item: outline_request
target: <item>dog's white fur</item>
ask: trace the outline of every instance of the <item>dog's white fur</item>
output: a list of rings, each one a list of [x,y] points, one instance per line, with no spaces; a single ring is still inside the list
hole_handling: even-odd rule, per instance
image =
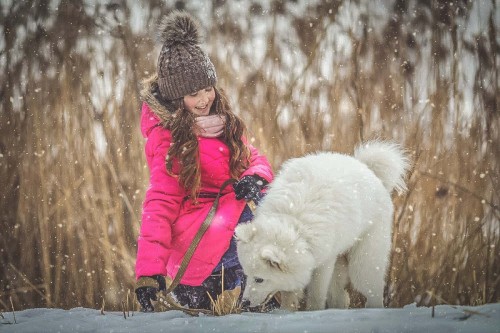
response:
[[[349,305],[348,295],[344,288],[348,281],[367,298],[366,307],[383,307],[384,280],[389,258],[393,212],[391,193],[393,189],[405,191],[404,177],[409,167],[409,161],[402,149],[397,145],[389,142],[373,141],[357,148],[353,157],[336,153],[325,152],[293,159],[285,162],[263,201],[257,209],[252,222],[238,226],[236,230],[238,256],[247,277],[247,284],[243,296],[253,306],[264,303],[267,297],[277,291],[281,292],[284,308],[296,309],[304,289],[306,309],[345,308]]]

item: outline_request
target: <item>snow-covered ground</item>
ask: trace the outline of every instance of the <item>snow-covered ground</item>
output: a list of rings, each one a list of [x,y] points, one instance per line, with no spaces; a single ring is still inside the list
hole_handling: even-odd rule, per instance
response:
[[[264,314],[248,313],[218,317],[209,316],[191,317],[179,311],[174,311],[159,313],[132,313],[125,319],[122,312],[106,312],[103,316],[98,309],[78,308],[69,310],[40,308],[15,312],[16,324],[14,324],[14,314],[3,312],[0,318],[0,333],[15,332],[51,333],[60,332],[104,332],[108,333],[129,332],[231,332],[260,332],[264,333],[281,332],[291,333],[350,332],[437,332],[441,333],[452,332],[475,332],[479,333],[500,332],[500,303],[473,307],[459,306],[455,307],[444,305],[436,306],[434,319],[431,315],[431,308],[417,307],[412,304],[400,309],[369,309],[329,310],[310,312],[299,312],[293,313],[280,311]]]

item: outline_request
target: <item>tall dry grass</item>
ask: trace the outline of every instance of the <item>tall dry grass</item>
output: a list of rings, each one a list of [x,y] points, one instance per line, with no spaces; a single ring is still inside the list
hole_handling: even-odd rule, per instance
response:
[[[498,49],[495,1],[482,3],[491,7],[482,30],[470,33],[478,14],[471,2],[456,1],[423,3],[396,1],[382,13],[369,4],[346,1],[318,1],[310,5],[273,1],[268,9],[257,1],[247,10],[230,2],[215,1],[207,8],[189,8],[202,18],[209,33],[209,50],[217,69],[220,85],[227,90],[237,111],[247,121],[254,144],[267,155],[277,171],[284,160],[318,150],[334,150],[350,154],[357,143],[376,137],[399,141],[413,157],[413,169],[408,178],[408,193],[394,198],[396,206],[390,268],[387,279],[387,306],[397,307],[416,301],[425,305],[436,301],[428,291],[451,303],[480,304],[499,301],[499,179]],[[1,101],[0,120],[0,306],[7,310],[11,296],[17,309],[38,306],[70,307],[79,306],[118,308],[133,287],[135,245],[148,175],[143,154],[143,141],[139,129],[139,79],[155,70],[156,52],[150,39],[159,14],[182,4],[163,5],[151,0],[140,10],[144,22],[141,30],[130,28],[132,12],[138,10],[132,2],[96,6],[92,12],[84,1],[62,1],[58,11],[45,11],[45,3],[33,1],[37,6],[25,3],[0,6],[10,13],[3,21],[5,62],[0,62]],[[26,40],[16,29],[27,28]]]

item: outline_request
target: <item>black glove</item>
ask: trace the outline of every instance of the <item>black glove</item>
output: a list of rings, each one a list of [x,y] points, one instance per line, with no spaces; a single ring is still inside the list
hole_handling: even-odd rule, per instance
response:
[[[268,184],[266,180],[256,175],[248,175],[243,177],[237,182],[233,184],[233,187],[236,195],[236,199],[239,200],[243,199],[247,200],[252,200],[256,202],[259,202],[263,195],[262,195],[261,191],[266,184]]]
[[[142,312],[154,312],[154,308],[152,302],[157,300],[156,293],[161,290],[166,290],[166,285],[165,278],[160,275],[155,275],[150,277],[140,277],[136,284],[137,288],[135,290],[138,302],[140,303]]]

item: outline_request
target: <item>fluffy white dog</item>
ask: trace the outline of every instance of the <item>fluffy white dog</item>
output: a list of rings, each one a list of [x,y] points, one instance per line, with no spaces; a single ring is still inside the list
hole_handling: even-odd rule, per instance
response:
[[[264,303],[269,296],[280,291],[282,296],[282,307],[295,310],[304,289],[306,310],[318,310],[326,307],[346,308],[350,302],[345,287],[348,281],[367,298],[366,307],[383,307],[384,280],[389,258],[393,212],[391,193],[394,189],[405,191],[404,177],[409,167],[409,161],[398,145],[386,142],[374,141],[357,148],[353,157],[336,153],[325,152],[294,159],[285,162],[263,201],[257,209],[252,222],[238,226],[236,230],[238,256],[247,277],[247,285],[242,299],[250,301],[250,307]]]

